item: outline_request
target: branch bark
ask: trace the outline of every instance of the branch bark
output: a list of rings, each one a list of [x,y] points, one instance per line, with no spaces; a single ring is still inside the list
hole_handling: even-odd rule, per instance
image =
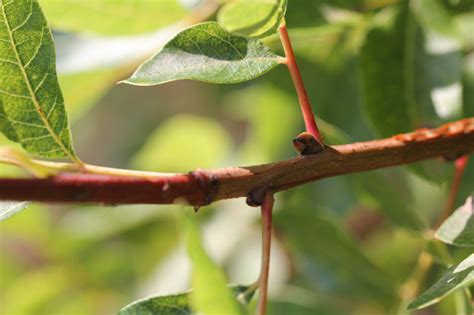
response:
[[[463,120],[452,122],[435,129],[420,129],[411,133],[397,135],[386,139],[335,146],[313,155],[301,156],[278,162],[255,166],[225,168],[206,171],[199,170],[186,174],[164,175],[146,178],[123,176],[95,175],[79,173],[65,173],[44,179],[34,178],[0,178],[0,200],[26,200],[48,202],[90,202],[108,204],[168,204],[183,202],[199,207],[218,200],[248,196],[252,193],[268,189],[277,192],[325,178],[412,163],[422,160],[442,157],[451,160],[474,151],[474,118],[468,118]]]

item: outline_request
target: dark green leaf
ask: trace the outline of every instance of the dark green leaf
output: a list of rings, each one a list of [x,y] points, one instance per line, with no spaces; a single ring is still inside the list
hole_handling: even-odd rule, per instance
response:
[[[285,14],[287,4],[287,0],[238,0],[225,5],[219,12],[218,17],[219,24],[225,29],[230,32],[239,34],[248,37],[258,38],[268,36],[276,32],[277,29],[282,22]]]
[[[224,314],[233,315],[242,314],[242,309],[233,296],[231,291],[227,286],[227,281],[224,272],[210,259],[201,243],[201,238],[200,233],[195,223],[189,216],[186,221],[187,225],[187,238],[188,252],[193,265],[192,284],[194,290],[190,298],[192,308],[195,312],[205,314]]]
[[[405,188],[407,184],[404,178],[396,177],[391,178],[380,172],[375,171],[362,174],[353,175],[350,177],[354,184],[356,189],[360,191],[360,195],[362,202],[367,203],[380,211],[391,221],[395,224],[416,230],[419,230],[422,226],[421,221],[414,210],[409,207],[411,200],[410,195]]]
[[[453,245],[474,247],[474,201],[472,196],[466,200],[465,204],[456,210],[442,225],[436,232],[436,238],[444,242]]]
[[[456,290],[468,287],[474,283],[474,254],[471,254],[470,256],[460,263],[448,269],[436,283],[412,302],[408,307],[408,309],[420,309],[436,303],[449,294]]]
[[[0,201],[0,221],[6,220],[7,219],[20,212],[26,208],[29,204],[29,202],[24,202],[4,201]]]
[[[72,147],[68,120],[56,74],[55,63],[55,50],[50,30],[37,1],[31,0],[12,1],[0,0],[0,130],[10,139],[21,144],[27,151],[42,157],[53,158],[68,158],[72,160],[78,160]]]
[[[367,35],[366,41],[362,48],[361,57],[362,74],[365,96],[365,109],[372,124],[381,136],[387,137],[397,133],[410,131],[414,123],[409,111],[415,107],[414,98],[414,52],[407,49],[407,45],[413,45],[413,37],[416,33],[414,21],[407,8],[400,6],[393,20],[385,22],[392,25],[385,25],[374,27]]]
[[[271,52],[269,48],[259,41],[254,39],[249,39],[231,34],[224,30],[215,22],[208,22],[193,26],[181,32],[168,42],[154,57],[142,64],[134,74],[123,82],[136,85],[154,85],[182,79],[190,79],[213,83],[235,83],[253,79],[267,72],[281,63],[283,59]]]
[[[275,213],[275,222],[279,230],[284,232],[290,243],[300,253],[310,261],[316,264],[322,264],[327,272],[331,272],[345,286],[349,286],[359,294],[369,296],[373,299],[386,302],[391,299],[393,293],[391,287],[391,279],[373,264],[358,247],[353,239],[341,229],[337,221],[332,217],[324,214],[314,209],[309,209],[304,211],[280,212]]]

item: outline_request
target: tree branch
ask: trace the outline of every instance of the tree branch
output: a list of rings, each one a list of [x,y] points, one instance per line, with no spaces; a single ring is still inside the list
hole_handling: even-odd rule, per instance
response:
[[[451,160],[474,151],[474,118],[468,118],[463,120],[452,122],[435,129],[421,129],[411,133],[403,134],[384,139],[329,147],[322,152],[312,155],[295,157],[287,160],[263,165],[244,167],[233,167],[206,171],[199,170],[186,174],[167,175],[145,178],[126,176],[94,175],[79,173],[64,173],[44,179],[34,178],[0,178],[0,200],[25,200],[49,202],[94,202],[108,204],[169,204],[179,202],[186,202],[195,206],[202,206],[218,200],[248,196],[249,193],[270,189],[274,192],[281,191],[324,178],[411,163],[422,160],[442,157]]]

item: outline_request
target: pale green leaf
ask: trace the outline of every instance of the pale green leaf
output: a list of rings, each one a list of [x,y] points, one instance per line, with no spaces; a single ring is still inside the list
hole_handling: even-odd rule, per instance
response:
[[[44,9],[45,13],[53,27],[61,30],[79,32],[90,32],[105,35],[124,35],[150,32],[175,22],[184,17],[187,11],[177,0],[160,0],[156,1],[144,0],[116,0],[112,1],[96,0],[40,0],[41,4]]]
[[[3,221],[9,218],[25,209],[29,204],[29,202],[25,202],[5,201],[0,201],[0,221]]]
[[[448,244],[460,246],[467,246],[474,247],[474,201],[472,196],[466,200],[465,204],[456,210],[441,226],[436,233],[436,238]]]
[[[191,309],[189,303],[191,292],[187,293],[164,296],[156,296],[136,301],[128,305],[119,311],[118,315],[140,315],[144,314],[155,315],[190,315],[195,314]],[[232,289],[236,297],[245,291],[249,287],[243,286],[234,286]],[[243,301],[248,304],[249,300],[248,299]]]
[[[30,153],[49,158],[68,158],[72,160],[78,160],[72,147],[68,120],[56,74],[55,61],[55,50],[50,29],[36,0],[22,0],[16,1],[0,0],[0,130],[10,139],[21,144]]]
[[[188,252],[193,266],[192,279],[192,285],[194,290],[190,298],[192,309],[196,312],[202,314],[225,314],[227,315],[242,314],[242,310],[240,305],[235,299],[231,291],[227,286],[227,281],[224,273],[208,256],[201,242],[201,236],[195,222],[189,217],[187,217],[187,242]]]
[[[218,16],[218,22],[223,28],[230,32],[239,34],[248,37],[258,38],[268,36],[276,32],[277,29],[283,21],[287,4],[287,0],[239,0],[228,3],[220,10]]]
[[[436,303],[454,291],[462,288],[466,288],[473,284],[474,284],[474,254],[472,254],[460,263],[448,269],[436,283],[412,302],[408,307],[410,309],[420,309]]]
[[[172,39],[154,56],[149,60],[142,64],[134,74],[123,82],[136,85],[154,85],[182,79],[190,79],[213,83],[235,83],[253,79],[267,72],[281,63],[283,59],[275,54],[260,41],[231,34],[224,30],[215,22],[207,22],[195,25],[179,33]]]

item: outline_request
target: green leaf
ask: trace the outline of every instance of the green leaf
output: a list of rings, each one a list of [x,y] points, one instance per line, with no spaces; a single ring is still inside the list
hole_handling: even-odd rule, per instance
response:
[[[410,113],[410,108],[414,107],[413,98],[414,92],[413,88],[414,72],[414,56],[409,45],[413,45],[413,40],[408,36],[414,36],[415,32],[413,18],[405,7],[400,6],[398,11],[394,12],[395,16],[391,16],[388,25],[376,26],[367,34],[366,41],[362,48],[361,57],[362,74],[365,98],[365,108],[370,121],[380,135],[387,137],[398,133],[411,131],[413,124],[413,118]]]
[[[187,11],[177,0],[156,1],[144,0],[116,0],[112,1],[96,0],[64,0],[60,1],[46,0],[42,0],[41,4],[53,28],[67,31],[80,32],[90,32],[105,35],[127,35],[153,31],[159,28],[170,24],[184,17]]]
[[[172,39],[154,56],[149,60],[142,64],[134,74],[123,82],[136,85],[154,85],[182,79],[190,79],[213,83],[235,83],[250,80],[262,75],[278,65],[284,59],[271,52],[269,48],[259,41],[254,39],[249,39],[231,34],[224,30],[215,22],[208,22],[195,25],[179,33]]]
[[[37,1],[31,0],[14,1],[0,0],[0,130],[11,140],[19,143],[29,152],[45,158],[68,158],[72,160],[78,160],[72,147],[68,120],[56,74],[55,61],[55,49],[50,30]]]
[[[260,38],[272,35],[283,21],[287,4],[287,0],[237,0],[226,5],[219,11],[218,18],[219,24],[225,29],[230,32],[239,34],[247,37]]]
[[[3,221],[9,218],[25,209],[29,204],[29,202],[24,202],[4,201],[0,201],[0,221]]]
[[[408,191],[403,188],[408,186],[405,178],[392,176],[392,178],[379,171],[374,171],[361,174],[351,175],[350,178],[355,185],[355,189],[359,191],[363,202],[367,203],[371,206],[375,207],[387,217],[394,224],[416,230],[418,230],[423,227],[420,218],[417,214],[410,206],[412,199]]]
[[[326,277],[331,273],[346,290],[349,289],[357,295],[364,295],[375,301],[390,301],[394,293],[392,287],[393,281],[374,265],[358,247],[353,238],[344,231],[334,217],[319,212],[313,208],[308,208],[303,210],[293,211],[283,211],[275,213],[275,223],[280,231],[285,234],[291,246],[299,252],[308,262],[302,266],[312,263],[323,268]],[[307,278],[312,274],[307,270],[304,275],[311,283],[322,279]]]
[[[474,247],[474,201],[472,196],[466,200],[465,204],[456,210],[441,226],[437,231],[435,237],[440,240],[448,244],[460,246],[465,246]]]
[[[448,269],[436,283],[412,302],[408,307],[408,309],[418,309],[423,308],[438,302],[449,294],[456,290],[469,287],[470,285],[474,284],[474,254],[472,254],[460,263]]]
[[[227,286],[227,281],[224,272],[210,259],[201,243],[201,236],[195,223],[191,217],[187,217],[186,225],[187,229],[187,240],[188,252],[193,266],[192,285],[194,290],[191,296],[191,305],[193,310],[198,313],[205,314],[224,314],[229,315],[238,314],[242,314],[241,308],[233,296],[231,291]]]
[[[152,314],[161,315],[191,315],[196,313],[191,310],[189,303],[192,292],[178,294],[165,296],[156,296],[133,302],[120,310],[118,315],[140,315],[145,314],[154,315]],[[231,288],[236,298],[247,289],[247,286],[233,286]],[[249,299],[243,301],[246,303],[250,301]]]

